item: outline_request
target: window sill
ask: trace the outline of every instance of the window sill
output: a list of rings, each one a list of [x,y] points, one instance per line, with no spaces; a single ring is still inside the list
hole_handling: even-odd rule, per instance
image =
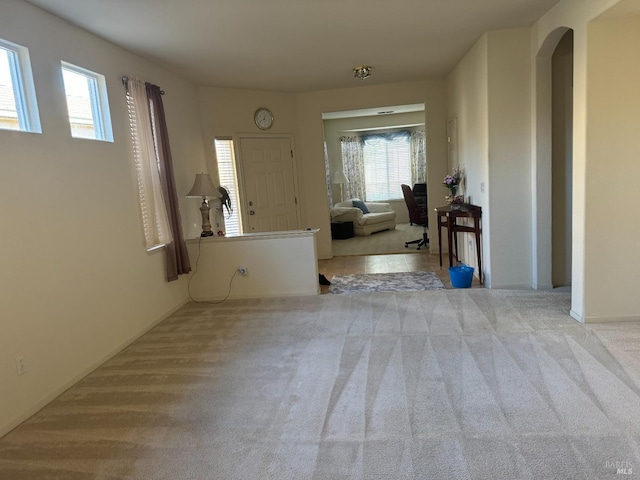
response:
[[[160,244],[162,245],[156,245],[151,247],[146,250],[147,252],[147,254],[154,254],[164,250],[165,248],[165,244]]]

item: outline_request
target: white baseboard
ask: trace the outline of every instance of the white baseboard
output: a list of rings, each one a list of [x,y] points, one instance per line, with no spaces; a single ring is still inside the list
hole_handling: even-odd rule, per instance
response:
[[[308,290],[297,292],[289,292],[279,293],[275,292],[257,293],[252,293],[233,295],[226,300],[242,300],[266,298],[284,298],[293,297],[316,296],[321,293],[319,286],[314,290]],[[217,296],[211,296],[207,297],[194,297],[195,302],[219,302],[225,297]]]
[[[532,289],[539,291],[551,291],[554,289],[553,285],[549,284],[532,284]]]
[[[579,314],[572,309],[571,309],[569,313],[572,318],[573,318],[577,321],[584,324],[585,322],[584,317],[580,314]]]
[[[532,290],[532,285],[530,284],[515,284],[497,285],[492,284],[487,288],[489,288],[493,290]]]
[[[640,316],[636,315],[625,315],[621,316],[600,316],[584,317],[584,323],[588,324],[595,323],[606,323],[629,322],[636,322],[640,321]]]

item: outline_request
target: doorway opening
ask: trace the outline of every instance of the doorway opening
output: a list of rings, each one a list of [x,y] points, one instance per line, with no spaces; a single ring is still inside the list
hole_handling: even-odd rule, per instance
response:
[[[552,284],[554,288],[571,286],[572,248],[572,203],[573,151],[573,31],[569,30],[563,35],[552,56]]]
[[[332,227],[344,227],[336,216],[336,208],[351,207],[353,199],[386,204],[395,215],[394,221],[387,221],[379,231],[373,228],[374,234],[360,226],[360,232],[355,231],[359,226],[354,224],[354,232],[337,234],[332,241],[332,256],[377,255],[403,253],[410,253],[414,250],[405,248],[406,241],[421,237],[422,227],[410,224],[408,210],[402,193],[401,184],[426,184],[427,158],[426,153],[425,104],[417,104],[323,113],[323,119],[328,206],[332,215]]]
[[[573,139],[573,30],[562,26],[550,33],[542,44],[536,59],[536,81],[535,159],[533,167],[534,186],[532,206],[533,256],[533,270],[532,287],[537,289],[569,288],[571,284],[572,256]]]

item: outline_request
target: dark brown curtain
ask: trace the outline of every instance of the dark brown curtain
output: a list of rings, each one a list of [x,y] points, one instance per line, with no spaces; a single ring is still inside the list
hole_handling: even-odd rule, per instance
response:
[[[185,241],[183,234],[172,160],[161,90],[158,86],[146,83],[147,96],[150,103],[151,116],[155,134],[160,176],[167,213],[173,237],[173,242],[165,246],[166,256],[167,277],[168,281],[177,280],[179,275],[189,273],[191,268]]]

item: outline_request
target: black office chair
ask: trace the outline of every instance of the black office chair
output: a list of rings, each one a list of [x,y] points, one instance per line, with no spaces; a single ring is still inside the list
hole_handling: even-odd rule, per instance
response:
[[[408,209],[410,222],[417,225],[422,225],[424,229],[422,238],[413,241],[405,242],[405,247],[407,247],[411,244],[417,244],[417,250],[420,250],[421,246],[428,246],[429,242],[427,229],[428,227],[428,216],[425,208],[423,208],[417,203],[412,190],[408,185],[403,184],[401,185],[406,205]]]
[[[426,183],[415,183],[412,190],[415,199],[419,206],[426,210],[427,198],[427,187]]]

